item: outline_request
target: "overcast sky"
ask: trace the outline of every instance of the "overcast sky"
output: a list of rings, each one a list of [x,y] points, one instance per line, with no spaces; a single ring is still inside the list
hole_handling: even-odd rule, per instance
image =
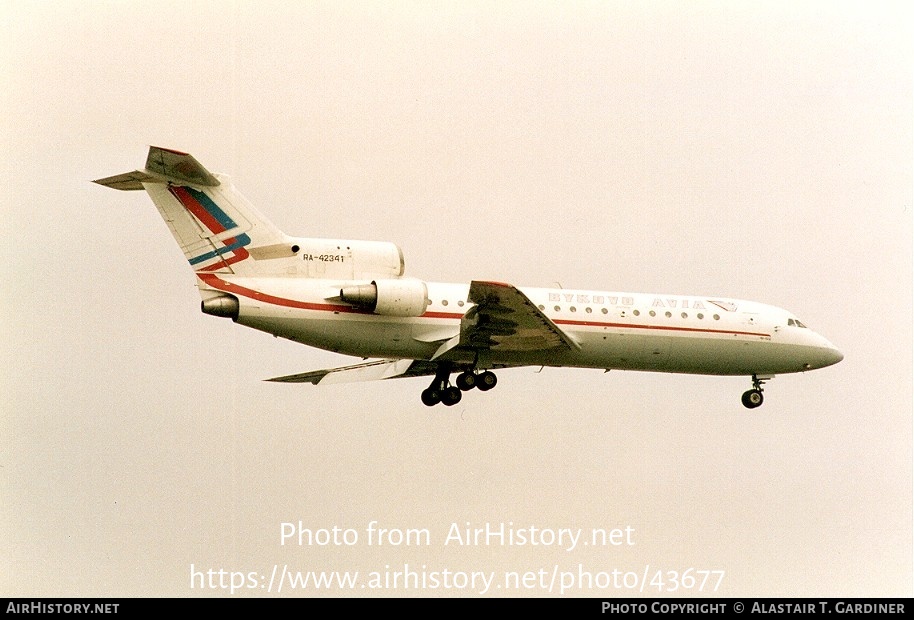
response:
[[[724,571],[721,580],[674,595],[769,596],[912,595],[912,32],[910,11],[903,2],[587,2],[575,3],[489,2],[79,2],[4,2],[0,11],[0,205],[8,239],[1,247],[0,588],[10,596],[223,596],[191,570],[255,573],[233,596],[557,595],[543,584],[509,588],[502,577],[511,572],[663,575],[670,589],[669,571]],[[192,273],[146,194],[114,192],[89,181],[142,167],[149,144],[188,151],[211,170],[231,174],[238,189],[288,234],[394,241],[405,250],[407,274],[436,282],[495,279],[519,285],[724,296],[756,300],[787,308],[845,352],[842,364],[806,374],[779,376],[767,385],[765,406],[750,412],[738,402],[750,379],[556,369],[502,371],[495,391],[467,393],[458,407],[428,409],[418,400],[426,379],[318,387],[264,383],[264,379],[353,361],[202,315]],[[453,523],[589,532],[630,528],[632,545],[444,545]],[[491,587],[364,588],[371,571],[403,571],[405,566],[428,574],[495,574]],[[273,569],[360,572],[356,588],[267,590]],[[283,522],[306,528],[352,529],[356,544],[280,545]],[[428,532],[416,545],[368,544],[372,521],[389,530]],[[574,585],[569,596],[637,596],[639,591]]]

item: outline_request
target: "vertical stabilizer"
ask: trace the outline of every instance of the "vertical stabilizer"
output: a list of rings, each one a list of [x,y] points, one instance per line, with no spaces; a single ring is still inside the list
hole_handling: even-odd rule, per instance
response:
[[[97,180],[98,184],[125,191],[145,189],[153,201],[193,269],[198,272],[234,273],[241,275],[276,275],[278,266],[274,261],[256,261],[249,250],[262,253],[264,248],[279,248],[289,243],[289,239],[251,205],[234,187],[227,176],[211,173],[189,154],[158,147],[150,147],[145,169]]]

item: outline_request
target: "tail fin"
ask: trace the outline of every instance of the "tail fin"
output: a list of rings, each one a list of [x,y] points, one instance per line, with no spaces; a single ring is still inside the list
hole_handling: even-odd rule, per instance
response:
[[[234,273],[241,275],[273,275],[278,265],[269,260],[257,262],[251,255],[279,258],[293,255],[289,238],[258,212],[234,187],[227,176],[211,173],[189,154],[158,147],[150,147],[145,169],[97,180],[97,184],[125,191],[146,189],[193,269],[198,272]]]

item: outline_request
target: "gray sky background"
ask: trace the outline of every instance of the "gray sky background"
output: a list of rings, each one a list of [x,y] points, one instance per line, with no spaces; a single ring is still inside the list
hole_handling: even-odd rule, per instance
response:
[[[735,2],[431,3],[93,2],[3,2],[0,47],[0,205],[8,239],[1,247],[0,592],[14,596],[222,596],[228,592],[192,587],[190,567],[270,575],[272,570],[382,570],[519,571],[725,571],[721,596],[888,596],[912,594],[912,27],[906,3]],[[191,272],[146,194],[107,191],[89,181],[142,167],[149,144],[189,151],[210,170],[231,174],[240,191],[289,234],[396,241],[404,249],[408,275],[436,281],[501,280],[519,285],[730,296],[787,307],[845,352],[839,366],[771,381],[763,408],[749,412],[738,402],[750,379],[553,369],[504,371],[491,393],[470,392],[454,409],[423,407],[420,379],[324,387],[276,385],[262,379],[351,361],[202,315]],[[451,522],[582,529],[632,527],[634,546],[561,548],[443,545]],[[309,528],[352,528],[361,536],[355,546],[280,546],[280,523],[300,521]],[[388,528],[427,528],[429,545],[368,546],[366,529],[372,520]],[[474,589],[378,590],[284,590],[282,595],[474,595]],[[634,596],[638,591],[588,588],[568,591],[573,596]],[[549,596],[538,587],[488,591],[493,596]],[[255,587],[234,596],[276,595]]]

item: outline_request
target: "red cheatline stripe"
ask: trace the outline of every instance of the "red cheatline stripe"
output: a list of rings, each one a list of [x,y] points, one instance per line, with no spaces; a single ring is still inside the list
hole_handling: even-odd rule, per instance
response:
[[[596,327],[605,327],[675,331],[740,335],[770,337],[770,334],[728,330],[722,330],[702,328],[694,328],[673,326],[630,324],[611,323],[591,321],[567,320],[558,319],[554,321],[557,324],[574,325]]]
[[[333,304],[321,304],[292,300],[267,294],[261,292],[224,281],[215,274],[197,272],[198,277],[207,284],[220,290],[243,296],[259,301],[276,305],[302,309],[367,314],[372,312],[352,307]]]
[[[462,314],[443,312],[425,312],[420,318],[428,318],[451,319],[461,319],[463,315]]]
[[[219,278],[217,274],[197,272],[198,277],[206,283],[214,288],[267,303],[287,307],[309,310],[373,315],[372,311],[344,305],[324,303],[316,303],[293,300],[263,293],[252,289],[227,282]],[[461,319],[462,315],[454,313],[428,312],[421,316],[427,318]]]
[[[334,304],[315,303],[292,300],[267,294],[224,281],[217,274],[197,272],[198,277],[206,283],[214,288],[267,303],[287,307],[318,311],[328,311],[372,315],[372,311],[342,305]],[[638,329],[731,335],[739,335],[765,337],[770,337],[770,334],[751,332],[668,326],[659,326],[635,324],[626,324],[590,321],[578,321],[557,319],[554,323],[564,325],[573,325],[593,327],[607,327],[623,329]],[[456,313],[434,312],[427,312],[420,318],[455,319],[460,319],[463,315]]]

